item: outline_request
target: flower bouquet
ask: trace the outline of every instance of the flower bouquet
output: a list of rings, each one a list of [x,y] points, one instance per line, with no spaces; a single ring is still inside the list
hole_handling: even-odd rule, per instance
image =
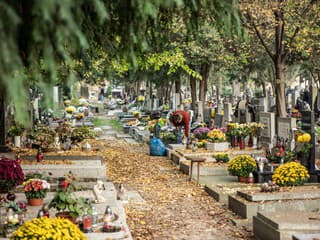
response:
[[[250,173],[254,172],[256,170],[257,166],[255,159],[248,155],[239,155],[234,158],[227,163],[227,168],[230,174],[234,176],[247,177],[248,177]]]
[[[38,179],[30,179],[23,183],[24,187],[24,191],[27,199],[43,199],[46,197],[47,193],[50,189],[50,185],[46,180]]]
[[[6,158],[2,158],[0,161],[0,192],[7,192],[12,189],[18,185],[23,183],[24,178],[24,174],[22,169],[20,165],[14,160]]]
[[[281,165],[280,166],[276,168],[272,177],[272,181],[273,181],[280,186],[294,186],[303,185],[308,180],[310,176],[307,170],[303,165],[298,162],[288,162],[288,163]]]

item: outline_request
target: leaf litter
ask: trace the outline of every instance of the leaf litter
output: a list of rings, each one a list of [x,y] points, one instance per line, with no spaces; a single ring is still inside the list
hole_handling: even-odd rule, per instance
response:
[[[107,163],[107,178],[116,184],[123,183],[126,189],[136,191],[141,195],[148,207],[146,208],[137,208],[135,203],[130,201],[128,204],[124,205],[128,224],[133,238],[138,240],[187,239],[201,240],[222,239],[252,239],[252,232],[247,229],[235,226],[230,219],[232,213],[228,210],[226,206],[216,201],[205,192],[203,188],[194,182],[187,181],[188,176],[178,171],[177,166],[172,163],[172,161],[165,157],[154,157],[149,155],[149,149],[147,145],[143,144],[139,145],[126,143],[122,140],[109,141],[104,143],[103,153]]]

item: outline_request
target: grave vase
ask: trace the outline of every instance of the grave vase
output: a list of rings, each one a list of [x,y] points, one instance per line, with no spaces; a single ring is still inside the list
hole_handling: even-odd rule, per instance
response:
[[[238,142],[239,140],[239,149],[241,150],[245,149],[245,138],[243,137],[239,137]]]
[[[248,141],[248,147],[251,147],[252,149],[253,145],[253,136],[250,135]]]
[[[236,147],[236,145],[238,145],[237,137],[232,135],[230,138],[230,143],[232,148]]]
[[[21,136],[14,136],[14,146],[17,147],[21,147]]]
[[[28,199],[28,204],[31,206],[41,206],[43,203],[43,199],[37,199],[31,198],[33,199]]]

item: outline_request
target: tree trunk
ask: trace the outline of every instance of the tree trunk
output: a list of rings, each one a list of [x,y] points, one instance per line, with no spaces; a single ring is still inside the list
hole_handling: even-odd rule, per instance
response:
[[[285,92],[284,70],[284,63],[283,59],[279,59],[278,57],[275,62],[275,73],[276,77],[275,90],[277,111],[277,115],[280,117],[286,117],[287,115],[286,109]]]
[[[202,80],[200,81],[199,94],[199,101],[202,101],[202,109],[204,109],[206,97],[207,88],[207,84],[209,73],[209,64],[207,63],[203,63],[201,67],[201,72]]]
[[[190,76],[190,84],[191,98],[192,102],[191,103],[191,108],[194,112],[195,108],[195,105],[197,101],[196,83],[196,78],[192,76]]]

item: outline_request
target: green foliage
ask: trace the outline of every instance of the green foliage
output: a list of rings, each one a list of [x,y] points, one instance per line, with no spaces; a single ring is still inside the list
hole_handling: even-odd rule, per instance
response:
[[[95,137],[95,135],[93,131],[88,127],[87,126],[84,126],[76,128],[72,131],[71,137],[71,140],[75,143],[83,141],[84,139],[93,138]]]
[[[68,189],[64,189],[57,191],[53,198],[50,202],[49,204],[49,208],[54,208],[58,211],[66,211],[66,210],[70,211],[72,216],[74,217],[78,217],[82,215],[85,211],[89,210],[89,212],[91,211],[91,207],[90,205],[85,198],[81,197],[77,197],[72,191],[70,187],[66,188]]]

